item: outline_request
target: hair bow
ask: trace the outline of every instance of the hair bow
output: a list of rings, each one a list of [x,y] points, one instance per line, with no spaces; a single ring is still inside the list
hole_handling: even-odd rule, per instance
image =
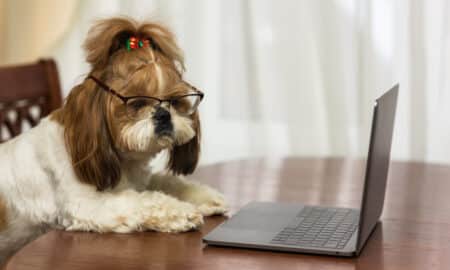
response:
[[[130,51],[133,49],[142,48],[142,47],[147,48],[151,47],[150,46],[150,41],[147,39],[141,39],[134,36],[127,39],[126,44],[127,50]]]

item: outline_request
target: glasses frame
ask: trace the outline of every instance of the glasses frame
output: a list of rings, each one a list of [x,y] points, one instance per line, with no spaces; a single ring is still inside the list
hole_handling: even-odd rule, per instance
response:
[[[138,96],[124,96],[120,94],[116,91],[92,75],[89,75],[88,78],[93,80],[95,82],[105,91],[120,99],[124,104],[126,107],[129,100],[137,98],[146,98],[154,100],[159,102],[155,105],[155,108],[158,108],[164,102],[166,102],[171,106],[173,102],[181,98],[187,97],[190,96],[198,96],[200,99],[197,105],[201,102],[204,96],[204,93],[188,83],[184,81],[187,85],[195,91],[198,93],[194,93],[176,96],[172,97],[168,99],[161,99],[156,97],[148,96],[136,95]],[[194,113],[197,109],[196,107],[190,114],[186,114],[186,115],[190,115]]]

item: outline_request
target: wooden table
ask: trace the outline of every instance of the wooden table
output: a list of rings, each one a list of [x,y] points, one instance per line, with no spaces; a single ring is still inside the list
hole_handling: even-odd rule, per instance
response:
[[[375,231],[359,258],[341,258],[230,248],[211,247],[201,243],[201,237],[223,221],[223,217],[208,218],[200,231],[177,234],[167,234],[150,232],[125,235],[113,234],[80,233],[53,231],[46,234],[29,244],[15,255],[7,264],[6,269],[109,269],[205,269],[212,270],[227,269],[383,269],[450,269],[450,167],[438,165],[393,162],[391,166],[384,211],[382,217],[382,223]],[[194,176],[198,180],[216,187],[225,193],[232,207],[232,213],[248,202],[254,200],[277,201],[294,201],[309,204],[333,205],[347,207],[359,207],[365,162],[339,159],[311,159],[289,158],[280,160],[270,160],[264,159],[230,162],[199,168]]]

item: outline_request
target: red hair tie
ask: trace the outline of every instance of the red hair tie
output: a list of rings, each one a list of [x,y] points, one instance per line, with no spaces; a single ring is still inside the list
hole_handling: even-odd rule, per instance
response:
[[[133,36],[133,37],[128,38],[126,44],[127,50],[130,51],[133,49],[142,48],[142,47],[147,48],[151,47],[150,46],[150,41],[147,39],[140,39],[136,37]]]

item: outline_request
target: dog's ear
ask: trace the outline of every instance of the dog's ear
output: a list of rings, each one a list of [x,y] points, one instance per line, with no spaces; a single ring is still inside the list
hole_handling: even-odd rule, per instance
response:
[[[91,64],[92,68],[101,68],[105,67],[109,60],[109,57],[117,50],[125,47],[126,41],[129,37],[135,35],[137,22],[131,19],[125,18],[111,18],[97,21],[90,29],[84,44],[84,48],[87,55],[86,60]]]
[[[96,186],[98,190],[102,190],[115,187],[120,180],[121,172],[120,168],[119,157],[113,145],[106,118],[107,102],[106,92],[95,89],[95,84],[89,80],[74,88],[67,98],[65,106],[52,114],[53,118],[64,126],[64,134],[66,147],[71,157],[72,164],[76,174],[80,181],[86,183]]]
[[[193,173],[197,165],[200,155],[200,147],[201,131],[199,117],[197,111],[193,116],[193,124],[195,131],[196,135],[192,139],[186,143],[181,145],[175,146],[170,150],[169,155],[169,160],[167,165],[167,169],[176,175],[185,175]]]

